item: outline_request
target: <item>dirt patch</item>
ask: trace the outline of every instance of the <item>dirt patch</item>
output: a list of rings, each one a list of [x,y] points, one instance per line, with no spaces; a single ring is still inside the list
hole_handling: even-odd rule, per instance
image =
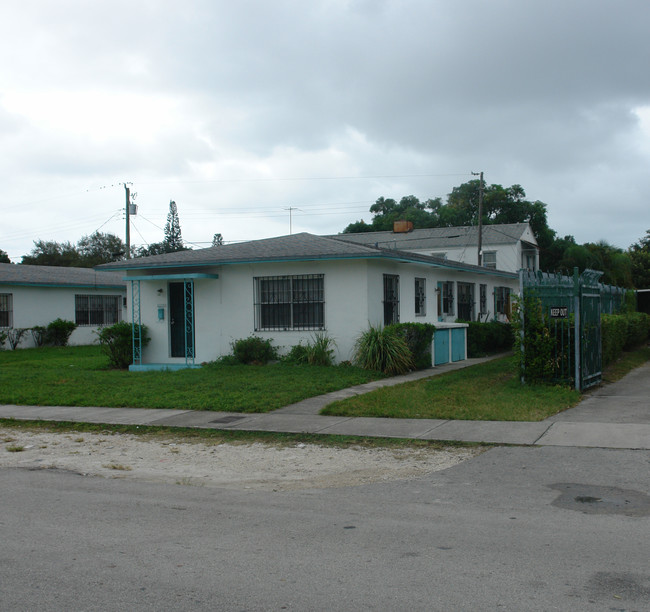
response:
[[[280,490],[351,486],[381,481],[417,478],[431,472],[445,469],[477,455],[481,450],[450,448],[441,450],[429,448],[369,449],[357,447],[337,448],[301,443],[288,446],[281,446],[259,443],[218,443],[191,441],[183,438],[156,440],[129,434],[95,433],[61,433],[18,429],[0,428],[0,467],[47,468],[67,469],[91,476],[145,480],[186,485],[250,489]]]

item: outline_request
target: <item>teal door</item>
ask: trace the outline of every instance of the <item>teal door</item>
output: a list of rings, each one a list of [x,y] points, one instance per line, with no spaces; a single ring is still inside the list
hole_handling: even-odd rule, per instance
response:
[[[453,362],[460,361],[465,359],[465,338],[466,328],[455,328],[450,330],[451,332],[451,358]]]
[[[186,282],[173,282],[169,284],[169,311],[170,315],[169,319],[170,329],[170,351],[171,357],[179,357],[186,358],[194,355],[194,345],[193,312],[187,312],[187,309],[193,309],[193,302],[187,300]]]
[[[434,348],[435,354],[434,361],[434,365],[440,365],[449,362],[449,329],[436,329],[434,336]]]

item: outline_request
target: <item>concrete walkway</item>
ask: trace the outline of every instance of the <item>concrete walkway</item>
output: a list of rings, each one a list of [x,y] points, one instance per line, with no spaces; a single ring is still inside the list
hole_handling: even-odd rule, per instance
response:
[[[269,413],[261,414],[231,413],[184,410],[86,407],[26,406],[0,405],[0,418],[27,420],[60,421],[176,427],[190,427],[227,430],[325,434],[449,441],[480,442],[525,445],[540,445],[637,449],[650,449],[650,362],[637,369],[620,381],[589,392],[578,406],[541,422],[507,422],[422,419],[403,419],[321,416],[317,413],[329,403],[386,386],[434,376],[485,361],[485,359],[472,359],[405,375],[373,382],[306,400]]]

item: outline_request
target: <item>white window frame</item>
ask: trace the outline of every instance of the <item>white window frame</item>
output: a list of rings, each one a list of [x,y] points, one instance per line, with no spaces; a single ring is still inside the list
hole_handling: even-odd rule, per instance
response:
[[[414,282],[415,298],[415,316],[426,316],[426,278],[416,277]]]
[[[9,293],[0,293],[0,328],[13,328],[13,294]]]
[[[482,253],[482,266],[486,268],[493,269],[497,269],[497,251],[487,251]]]
[[[479,284],[479,315],[487,315],[487,284]]]
[[[454,306],[454,287],[455,283],[452,281],[443,281],[441,284],[441,296],[442,314],[446,316],[453,316],[455,311]]]
[[[399,323],[400,319],[400,302],[399,275],[389,274],[383,274],[383,293],[384,325],[389,325],[395,323]]]
[[[502,286],[498,286],[494,288],[495,307],[495,311],[496,315],[509,315],[510,307],[510,302],[511,288]]]

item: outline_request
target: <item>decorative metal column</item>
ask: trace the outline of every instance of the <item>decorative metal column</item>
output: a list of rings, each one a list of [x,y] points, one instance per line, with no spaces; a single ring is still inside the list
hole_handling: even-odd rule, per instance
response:
[[[185,361],[186,365],[194,365],[195,361],[194,332],[194,283],[193,279],[184,279],[184,321],[185,331],[184,335],[185,345]]]
[[[131,304],[132,336],[132,352],[134,365],[141,365],[142,361],[142,348],[141,325],[141,313],[140,284],[140,280],[131,280]]]

